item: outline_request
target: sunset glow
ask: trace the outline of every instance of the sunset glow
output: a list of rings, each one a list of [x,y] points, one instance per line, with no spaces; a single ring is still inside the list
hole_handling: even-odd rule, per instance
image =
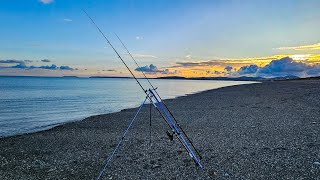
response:
[[[0,11],[3,26],[0,30],[0,75],[45,76],[117,76],[126,77],[130,75],[111,48],[104,40],[84,15],[81,8],[86,8],[137,76],[142,77],[141,71],[146,73],[150,77],[175,76],[191,77],[244,76],[266,76],[262,74],[245,74],[250,66],[255,69],[266,67],[272,62],[288,57],[304,68],[317,68],[320,63],[320,35],[318,31],[320,27],[318,1],[301,1],[297,2],[277,1],[247,1],[243,2],[233,1],[202,1],[198,3],[191,1],[172,1],[166,0],[153,2],[149,1],[138,1],[132,4],[128,1],[85,1],[78,1],[74,4],[70,1],[36,0],[16,1],[6,0],[1,2]],[[135,65],[113,32],[119,35],[141,67],[141,70]],[[282,67],[290,70],[291,75],[302,75],[299,67],[299,72],[291,71],[293,68]],[[319,75],[314,69],[312,74],[305,73],[306,76]],[[290,63],[281,65],[286,66],[294,65]],[[246,71],[237,72],[241,69]]]

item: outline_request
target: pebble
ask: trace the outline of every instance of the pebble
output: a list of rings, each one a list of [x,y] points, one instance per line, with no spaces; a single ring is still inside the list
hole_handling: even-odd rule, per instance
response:
[[[315,162],[312,164],[316,165],[320,165],[320,162]]]
[[[152,170],[153,169],[161,167],[160,165],[156,164],[152,166]]]

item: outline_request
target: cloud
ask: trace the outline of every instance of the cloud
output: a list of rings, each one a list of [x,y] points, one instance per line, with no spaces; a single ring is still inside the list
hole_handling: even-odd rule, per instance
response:
[[[272,56],[273,57],[266,57],[248,58],[229,59],[215,59],[203,61],[197,62],[188,61],[182,62],[176,62],[176,66],[173,67],[187,67],[206,66],[228,66],[231,64],[247,64],[253,61],[268,62],[269,62],[273,59],[277,59]]]
[[[39,69],[56,70],[79,70],[76,68],[71,68],[73,67],[63,65],[61,66],[60,67],[54,64],[53,64],[49,66],[48,65],[42,66],[33,66],[35,65],[28,66],[27,63],[30,63],[34,61],[30,60],[12,60],[8,59],[10,60],[0,60],[0,64],[11,64],[11,66],[0,66],[0,67],[5,68],[10,68],[27,69]],[[51,60],[46,59],[42,59],[41,62],[51,62]]]
[[[9,64],[24,63],[34,62],[31,60],[0,60],[0,63]]]
[[[173,74],[176,72],[172,72],[168,69],[163,70],[159,70],[157,67],[152,64],[151,63],[148,67],[148,65],[141,67],[136,68],[135,71],[146,72],[144,73],[153,74],[159,73],[162,74]]]
[[[72,22],[73,20],[68,18],[64,18],[66,19],[62,19],[67,22]]]
[[[225,58],[215,59],[203,61],[192,61],[176,62],[176,65],[170,67],[170,68],[187,67],[196,67],[217,66],[235,66],[240,67],[238,66],[248,65],[253,64],[251,63],[257,64],[260,66],[268,64],[273,60],[280,59],[285,57],[289,57],[293,59],[294,60],[303,60],[311,62],[311,63],[316,62],[320,62],[320,54],[279,54],[277,55],[268,56],[262,57],[258,57],[238,58]]]
[[[42,3],[45,4],[50,4],[54,2],[54,0],[38,0]]]
[[[71,66],[60,66],[60,70],[74,70],[76,69],[69,67]]]
[[[224,68],[227,72],[231,72],[233,68],[232,66],[227,66]]]
[[[173,72],[168,69],[166,69],[160,73],[163,74],[168,74],[166,75],[171,74],[176,74],[177,72],[177,70],[173,71]]]
[[[36,68],[40,69],[55,70],[68,70],[72,71],[73,70],[78,70],[70,67],[71,66],[66,66],[64,65],[60,66],[60,67],[54,64],[50,65],[52,66],[30,66],[29,68],[31,69]]]
[[[185,57],[185,58],[190,59],[192,58],[192,55],[191,54],[187,54]]]
[[[31,60],[0,60],[0,64],[15,64],[17,65],[6,66],[4,67],[15,68],[25,68],[27,67],[26,63],[30,63],[34,61]]]
[[[283,47],[275,48],[278,50],[298,50],[296,51],[303,50],[320,50],[320,43],[317,43],[315,44],[308,45],[296,46]]]
[[[194,62],[176,62],[177,66],[174,67],[187,67],[202,66],[210,66],[221,65],[226,64],[225,62],[218,60],[208,60],[210,61]]]
[[[247,66],[242,66],[238,71],[239,74],[241,75],[248,74],[252,74],[257,72],[259,68],[257,65],[251,65]]]
[[[320,66],[318,65],[319,66],[314,66],[306,72],[306,75],[309,76],[320,76]]]
[[[151,63],[148,67],[148,65],[141,67],[136,68],[135,71],[146,72],[150,73],[151,72],[160,72],[162,71],[158,70],[158,68],[152,64]]]
[[[136,36],[136,40],[142,40],[144,38],[141,36]]]
[[[178,72],[177,75],[185,77],[202,77],[223,76],[221,75],[228,76],[237,76],[242,75],[255,76],[260,68],[265,66],[269,64],[274,60],[278,60],[283,58],[288,57],[297,62],[302,62],[308,66],[312,66],[318,64],[320,65],[320,54],[276,54],[276,55],[261,57],[236,58],[226,58],[216,59],[197,61],[192,59],[184,61],[176,61],[176,63],[172,65],[165,67],[171,71],[179,70],[179,74]],[[228,66],[232,67],[233,69],[229,68],[230,72],[229,72],[224,68]],[[313,73],[316,74],[316,70],[314,70]],[[212,73],[207,73],[208,70]],[[253,64],[255,66],[249,66]],[[311,71],[307,73],[311,74]]]
[[[116,70],[114,69],[109,69],[105,70],[101,70],[103,71],[116,72]]]
[[[159,58],[153,55],[141,54],[132,54],[133,57],[140,58]]]
[[[176,62],[177,66],[174,67],[190,67],[195,66],[199,66],[202,64],[199,62]]]
[[[10,67],[13,68],[17,68],[22,69],[27,68],[26,64],[24,63],[20,63],[18,64]]]
[[[25,63],[34,62],[30,60],[0,60],[0,64],[13,64],[10,66],[0,66],[2,68],[8,68],[25,69],[39,69],[56,70],[70,70],[68,71],[78,70],[76,67],[75,69],[69,66],[60,66],[60,67],[54,64],[53,64],[50,66],[29,66]],[[47,59],[43,59],[42,62],[49,62],[51,61]]]
[[[44,62],[51,62],[51,60],[47,59],[44,59],[40,61]]]
[[[38,68],[43,69],[54,70],[58,69],[57,65],[53,64],[50,66],[40,66],[38,67],[34,66],[30,66],[30,68]]]
[[[263,67],[258,70],[258,74],[268,76],[283,76],[292,75],[299,76],[299,77],[304,75],[304,73],[312,68],[312,66],[310,66],[304,63],[295,61],[292,58],[287,57],[280,59],[271,61],[269,64],[264,67]]]
[[[258,67],[257,65],[243,66],[236,72],[240,75],[252,75],[266,77],[275,77],[294,76],[302,77],[315,76],[319,76],[320,74],[320,65],[317,64],[311,65],[305,63],[300,61],[296,61],[289,57],[273,60],[270,63],[263,67]]]

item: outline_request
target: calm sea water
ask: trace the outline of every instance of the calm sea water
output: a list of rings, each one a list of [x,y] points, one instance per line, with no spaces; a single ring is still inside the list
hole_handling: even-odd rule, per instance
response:
[[[63,123],[79,120],[92,115],[102,114],[116,112],[126,108],[135,107],[139,105],[143,101],[145,96],[137,84],[133,79],[116,78],[112,79],[86,78],[58,78],[36,77],[0,77],[0,136],[9,136],[48,129]],[[172,98],[211,89],[234,85],[254,83],[252,82],[228,81],[217,81],[175,80],[156,80],[152,79],[151,81],[158,89],[159,94],[165,99]],[[145,86],[146,84],[145,80],[141,80]]]

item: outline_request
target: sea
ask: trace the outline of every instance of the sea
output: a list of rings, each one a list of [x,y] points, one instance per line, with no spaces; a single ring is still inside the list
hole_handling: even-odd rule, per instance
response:
[[[81,120],[87,117],[94,115],[103,114],[121,111],[123,109],[139,106],[146,96],[134,79],[128,78],[88,78],[66,77],[8,77],[2,76],[0,79],[0,137],[4,137],[40,131],[51,128],[64,123]],[[165,79],[150,79],[163,99],[168,99],[195,93],[211,89],[237,85],[255,83],[247,81],[226,81],[204,80],[187,80]],[[147,89],[148,85],[145,79],[140,79],[143,86]]]

